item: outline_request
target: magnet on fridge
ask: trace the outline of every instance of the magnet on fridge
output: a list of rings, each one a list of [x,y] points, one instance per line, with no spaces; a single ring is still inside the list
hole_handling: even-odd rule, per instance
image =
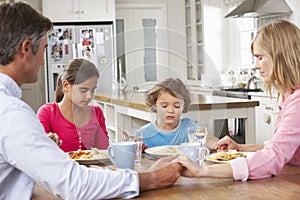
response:
[[[101,59],[100,57],[100,63],[102,64],[106,64],[107,62],[107,58],[106,57],[102,57]]]

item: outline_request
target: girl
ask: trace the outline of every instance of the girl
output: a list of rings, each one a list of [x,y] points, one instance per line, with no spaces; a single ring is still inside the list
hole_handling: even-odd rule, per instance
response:
[[[287,163],[300,166],[300,123],[299,123],[300,109],[300,31],[298,27],[287,21],[275,21],[258,31],[251,45],[252,54],[256,57],[256,69],[260,70],[261,77],[264,79],[266,91],[271,94],[271,88],[275,88],[278,92],[281,102],[279,106],[280,112],[276,121],[272,139],[270,141],[266,141],[264,145],[248,144],[236,144],[233,140],[226,136],[217,143],[216,147],[222,150],[235,149],[239,151],[257,151],[253,156],[245,158],[237,158],[226,164],[203,166],[196,165],[186,157],[179,157],[178,160],[185,169],[182,171],[182,175],[188,177],[209,177],[232,178],[236,180],[259,179],[277,175]]]
[[[102,110],[97,106],[89,105],[94,96],[95,91],[99,77],[99,73],[94,64],[87,60],[83,59],[72,59],[64,68],[64,69],[58,77],[56,89],[56,102],[52,103],[48,103],[44,105],[38,110],[37,115],[44,127],[46,133],[56,133],[62,141],[60,147],[64,152],[75,151],[79,149],[90,149],[91,147],[95,147],[99,149],[107,149],[109,141],[108,135],[105,124],[105,119]]]

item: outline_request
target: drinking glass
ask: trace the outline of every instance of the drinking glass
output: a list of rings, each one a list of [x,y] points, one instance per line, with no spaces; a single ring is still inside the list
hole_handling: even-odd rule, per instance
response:
[[[123,133],[123,137],[124,141],[133,142],[137,143],[136,144],[135,157],[135,163],[140,163],[140,161],[142,157],[142,143],[143,133],[141,129],[134,129],[130,130],[124,130]]]
[[[200,144],[200,147],[206,147],[206,143],[207,131],[207,127],[205,126],[201,126],[197,125],[199,126],[194,126],[190,127],[187,129],[189,141],[190,143],[194,143],[195,142]]]

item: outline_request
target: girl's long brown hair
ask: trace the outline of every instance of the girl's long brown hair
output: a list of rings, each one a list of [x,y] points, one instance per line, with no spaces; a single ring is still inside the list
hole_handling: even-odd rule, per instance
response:
[[[55,96],[55,100],[56,102],[60,102],[63,98],[64,97],[64,93],[62,89],[62,82],[63,80],[67,80],[69,84],[74,85],[82,83],[91,78],[96,76],[99,77],[99,72],[95,65],[91,62],[85,59],[83,59],[77,58],[79,59],[74,59],[69,61],[69,63],[65,66],[63,71],[60,74],[57,80],[56,87]]]

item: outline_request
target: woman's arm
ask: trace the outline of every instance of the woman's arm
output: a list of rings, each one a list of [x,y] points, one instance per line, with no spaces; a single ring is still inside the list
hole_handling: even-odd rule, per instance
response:
[[[187,177],[191,177],[196,178],[194,177],[200,178],[207,177],[226,178],[233,178],[233,173],[231,165],[229,163],[223,164],[211,165],[205,166],[201,166],[195,163],[185,156],[180,156],[175,160],[178,162],[182,165],[183,168],[181,172],[181,175]]]
[[[248,152],[255,152],[264,148],[264,145],[262,144],[238,144],[238,148],[237,151]]]

